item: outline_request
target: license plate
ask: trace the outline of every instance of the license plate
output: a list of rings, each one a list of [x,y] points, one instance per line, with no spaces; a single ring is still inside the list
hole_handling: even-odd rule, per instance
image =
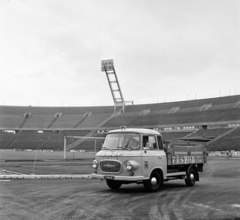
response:
[[[105,179],[114,180],[115,179],[114,176],[104,176]]]

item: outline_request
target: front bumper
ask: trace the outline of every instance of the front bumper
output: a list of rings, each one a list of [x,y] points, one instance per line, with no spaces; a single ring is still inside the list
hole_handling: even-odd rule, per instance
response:
[[[92,175],[91,173],[92,179],[110,179],[107,177],[111,177],[113,180],[120,181],[142,181],[146,179],[144,176],[124,176],[108,175],[104,175],[96,174],[92,173]]]

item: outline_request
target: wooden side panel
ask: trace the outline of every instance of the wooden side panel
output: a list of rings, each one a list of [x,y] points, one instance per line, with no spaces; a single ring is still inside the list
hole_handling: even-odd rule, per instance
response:
[[[167,155],[168,166],[171,165],[176,165],[195,164],[199,164],[206,163],[205,153],[205,149],[204,146],[170,146],[172,147],[168,148]]]

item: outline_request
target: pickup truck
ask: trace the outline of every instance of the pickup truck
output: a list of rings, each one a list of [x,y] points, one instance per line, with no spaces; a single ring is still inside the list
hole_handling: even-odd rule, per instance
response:
[[[120,188],[124,184],[128,184],[132,183],[143,184],[146,190],[154,192],[160,189],[163,183],[163,182],[176,179],[184,179],[187,186],[193,186],[197,180],[199,182],[199,172],[203,172],[203,166],[207,161],[207,153],[204,144],[195,143],[187,141],[178,141],[174,143],[167,143],[163,144],[162,135],[156,130],[137,128],[124,128],[120,129],[109,131],[104,142],[102,149],[97,153],[93,163],[94,173],[91,174],[93,179],[97,179],[106,180],[108,187],[115,190]]]

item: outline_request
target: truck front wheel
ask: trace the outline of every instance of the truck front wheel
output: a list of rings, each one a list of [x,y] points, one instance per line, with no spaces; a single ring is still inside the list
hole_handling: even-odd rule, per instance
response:
[[[143,182],[144,186],[147,191],[154,192],[159,190],[162,184],[162,178],[159,172],[155,171],[153,171],[150,177],[150,179],[146,180]]]
[[[187,178],[185,180],[186,185],[189,186],[194,186],[196,181],[197,174],[195,170],[196,169],[191,168],[187,174]]]
[[[118,181],[110,180],[106,180],[106,182],[109,188],[114,189],[112,190],[116,190],[120,188],[122,184],[122,182]]]

